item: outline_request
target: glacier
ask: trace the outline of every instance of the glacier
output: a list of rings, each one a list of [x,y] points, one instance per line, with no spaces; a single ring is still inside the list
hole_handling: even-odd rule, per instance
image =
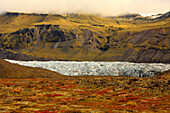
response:
[[[160,72],[166,71],[170,69],[170,64],[152,63],[139,63],[121,62],[103,62],[85,61],[81,62],[73,61],[20,61],[5,59],[7,61],[11,63],[13,63],[25,66],[42,68],[57,72],[63,75],[72,76],[83,76],[87,75],[100,76],[119,76],[138,77],[150,77]]]

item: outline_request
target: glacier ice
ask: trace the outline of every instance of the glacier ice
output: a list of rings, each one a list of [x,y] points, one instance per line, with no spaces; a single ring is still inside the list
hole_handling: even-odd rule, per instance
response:
[[[120,62],[100,62],[86,61],[82,62],[72,61],[19,61],[4,59],[7,61],[11,63],[15,63],[21,65],[32,67],[37,67],[46,69],[54,71],[59,73],[63,75],[74,76],[95,75],[93,76],[107,76],[105,75],[114,76],[125,76],[138,77],[153,76],[158,73],[161,72],[166,71],[170,69],[170,64],[152,63],[138,63]]]

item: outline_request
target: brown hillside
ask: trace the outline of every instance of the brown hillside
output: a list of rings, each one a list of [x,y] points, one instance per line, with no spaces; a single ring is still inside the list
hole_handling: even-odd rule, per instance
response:
[[[57,73],[43,69],[37,68],[33,68],[29,67],[21,66],[17,64],[13,64],[9,63],[6,61],[2,59],[0,59],[0,78],[45,78],[60,77],[61,75]]]
[[[167,71],[163,72],[162,72],[154,76],[154,78],[164,78],[170,80],[170,70]]]

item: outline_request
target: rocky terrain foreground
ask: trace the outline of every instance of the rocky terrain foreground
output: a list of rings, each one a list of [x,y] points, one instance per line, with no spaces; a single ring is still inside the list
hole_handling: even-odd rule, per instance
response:
[[[21,60],[64,60],[89,61],[126,61],[131,62],[154,63],[170,63],[170,17],[170,12],[165,13],[154,19],[150,18],[143,18],[139,15],[130,15],[119,17],[100,17],[95,15],[79,14],[69,14],[65,15],[49,14],[37,14],[15,13],[9,12],[3,15],[0,15],[0,58],[6,59]]]
[[[0,112],[9,113],[23,113],[27,112],[40,113],[95,113],[127,113],[131,112],[138,113],[168,113],[170,108],[170,91],[169,87],[170,81],[170,71],[165,72],[158,74],[153,77],[148,78],[126,77],[113,77],[109,76],[103,77],[89,76],[77,77],[73,77],[63,76],[53,72],[36,68],[29,68],[17,65],[18,64],[11,64],[3,60],[0,60],[0,98]],[[44,78],[40,78],[40,75],[44,73]],[[26,74],[22,79],[19,77]],[[57,76],[47,76],[51,74]],[[36,76],[30,76],[34,74]]]

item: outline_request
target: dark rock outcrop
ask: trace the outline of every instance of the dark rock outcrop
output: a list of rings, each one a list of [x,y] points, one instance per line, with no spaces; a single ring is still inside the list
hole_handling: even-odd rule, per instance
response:
[[[5,59],[9,59],[23,61],[35,61],[33,60],[42,61],[46,61],[55,60],[51,58],[37,57],[30,56],[23,54],[17,53],[7,52],[9,51],[4,51],[0,50],[0,58]]]
[[[12,12],[6,12],[5,15],[12,16],[24,15],[28,15],[41,16],[47,16],[49,14],[41,14],[29,13],[24,13]]]

